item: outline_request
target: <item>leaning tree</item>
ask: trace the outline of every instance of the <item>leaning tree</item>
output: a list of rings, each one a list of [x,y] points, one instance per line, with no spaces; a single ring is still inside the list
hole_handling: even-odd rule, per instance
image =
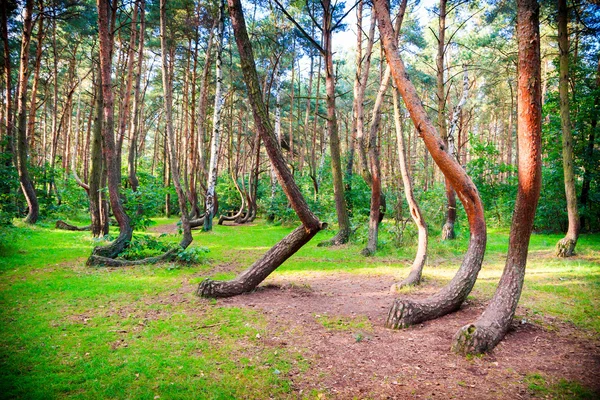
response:
[[[302,224],[275,245],[245,271],[231,281],[215,281],[207,279],[198,286],[197,294],[204,297],[229,297],[253,290],[259,284],[272,272],[297,251],[327,225],[319,221],[309,208],[286,163],[264,102],[254,59],[253,50],[246,28],[242,7],[240,0],[228,0],[229,12],[239,53],[242,71],[254,117],[255,127],[263,142],[280,184],[287,198]]]

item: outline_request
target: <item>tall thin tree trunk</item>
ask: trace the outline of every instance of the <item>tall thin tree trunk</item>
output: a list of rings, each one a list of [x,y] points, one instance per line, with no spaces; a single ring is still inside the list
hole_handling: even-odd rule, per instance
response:
[[[205,203],[206,204],[203,230],[208,231],[212,230],[213,220],[216,212],[215,195],[218,166],[219,151],[218,153],[222,127],[221,126],[221,117],[224,99],[222,93],[222,85],[223,81],[222,72],[222,56],[224,29],[224,0],[220,0],[220,2],[216,40],[216,59],[215,74],[216,80],[214,110],[213,113],[213,126],[210,161],[208,171],[207,189],[206,194]]]
[[[103,109],[102,78],[98,63],[98,74],[95,79],[95,85],[96,99],[95,101],[96,113],[93,124],[91,150],[91,166],[89,180],[89,196],[91,220],[91,232],[94,237],[101,236],[102,232],[102,187],[103,163],[102,150],[102,122]]]
[[[93,265],[103,258],[114,258],[127,247],[131,239],[133,231],[130,220],[123,207],[119,193],[120,187],[120,165],[115,142],[114,130],[114,101],[112,83],[112,49],[114,41],[111,27],[115,17],[115,10],[110,8],[115,6],[110,0],[97,0],[98,12],[98,22],[100,50],[100,61],[102,81],[103,107],[103,122],[102,127],[103,151],[107,174],[110,205],[114,215],[119,225],[120,231],[118,238],[109,245],[95,248],[87,264]]]
[[[573,137],[571,129],[569,98],[569,53],[568,22],[568,12],[566,0],[558,0],[558,41],[560,53],[559,66],[559,84],[560,110],[562,134],[562,149],[565,191],[567,204],[568,220],[568,230],[565,237],[558,242],[556,246],[556,255],[560,257],[569,257],[573,255],[577,242],[580,230],[580,222],[577,203],[577,198],[575,186],[574,169],[573,144]]]
[[[5,81],[5,94],[4,98],[5,108],[4,114],[5,122],[5,133],[8,139],[7,148],[13,155],[15,154],[14,143],[13,120],[12,90],[11,63],[10,50],[8,36],[8,2],[1,2],[1,19],[0,26],[3,45],[3,65]]]
[[[388,88],[391,74],[389,66],[387,66],[381,78],[381,83],[377,94],[372,112],[372,120],[369,133],[368,154],[365,154],[365,146],[364,139],[357,140],[360,158],[368,156],[368,167],[368,171],[364,171],[363,175],[371,187],[371,196],[369,226],[368,241],[367,247],[362,250],[362,254],[367,256],[373,255],[377,249],[378,237],[378,229],[383,216],[381,209],[385,209],[385,199],[381,190],[381,171],[379,159],[379,149],[377,143],[377,136],[381,123],[381,110],[385,94]],[[406,9],[407,0],[403,0],[400,5],[399,11],[394,28],[395,37],[398,37]],[[364,128],[364,119],[362,103],[364,99],[364,89],[358,92],[361,99],[357,114],[357,132],[361,132]],[[361,83],[366,87],[366,80],[368,73],[370,62],[365,62],[365,67],[367,71],[361,79],[365,79]],[[371,42],[374,36],[375,19],[373,17],[369,41]],[[367,51],[371,52],[372,46],[372,42],[367,46]],[[362,133],[357,133],[357,139],[363,135]]]
[[[600,56],[597,63],[596,80],[596,94],[594,100],[594,110],[591,114],[590,131],[586,148],[586,158],[587,162],[584,165],[584,170],[582,188],[580,200],[583,208],[589,211],[589,197],[592,175],[592,171],[595,165],[597,166],[594,161],[594,151],[596,132],[600,110]],[[581,226],[585,229],[587,217],[584,213],[581,217]]]
[[[438,124],[440,136],[449,151],[446,117],[445,109],[446,105],[446,97],[444,75],[445,70],[444,63],[444,58],[446,51],[445,35],[446,25],[446,6],[447,0],[440,0],[439,9],[438,51],[436,59],[437,73],[436,75],[437,85]],[[455,238],[454,226],[456,218],[456,199],[454,190],[448,179],[445,179],[446,197],[447,201],[446,220],[442,230],[442,240],[451,240]]]
[[[169,50],[169,46],[173,46],[167,43],[166,22],[166,0],[160,0],[160,34],[162,62],[162,80],[163,86],[167,140],[169,155],[171,177],[177,194],[181,217],[183,236],[180,245],[183,249],[187,248],[193,239],[188,215],[187,202],[185,194],[181,184],[178,158],[175,146],[175,137],[173,128],[172,113],[172,68],[169,68],[169,62],[174,63],[173,57],[170,61],[167,56],[168,52],[172,56],[173,52]]]
[[[32,152],[35,148],[35,120],[37,108],[36,102],[37,96],[37,88],[38,90],[40,72],[42,55],[42,47],[44,36],[44,8],[43,1],[39,2],[40,13],[38,17],[37,45],[33,79],[29,115],[28,119],[27,136],[29,139],[29,147]]]
[[[138,38],[137,63],[135,73],[135,83],[133,99],[132,115],[130,127],[130,132],[129,136],[130,140],[128,155],[128,178],[131,188],[134,192],[138,190],[139,182],[136,172],[136,155],[140,116],[141,90],[141,78],[144,53],[145,19],[145,0],[139,0],[140,24]]]
[[[435,318],[453,311],[457,310],[470,292],[476,280],[485,253],[486,229],[482,204],[476,187],[457,161],[448,155],[443,142],[437,134],[414,87],[408,78],[404,65],[400,57],[391,22],[386,0],[374,0],[374,8],[387,61],[390,65],[393,78],[402,96],[413,121],[433,159],[457,192],[466,210],[471,231],[469,247],[462,264],[454,278],[439,293],[420,301],[413,301],[406,299],[397,299],[390,310],[386,325],[395,328],[405,327],[417,323]]]
[[[27,129],[27,112],[26,108],[27,98],[28,59],[32,25],[33,0],[27,0],[25,6],[23,18],[23,30],[21,46],[20,62],[17,95],[17,119],[18,124],[17,147],[17,166],[20,184],[28,205],[28,213],[24,221],[29,224],[35,224],[39,216],[39,205],[32,180],[29,175],[28,168],[28,152]]]
[[[482,353],[492,350],[506,334],[513,318],[522,291],[530,237],[541,187],[541,89],[540,56],[539,7],[536,0],[517,0],[518,76],[518,119],[517,124],[519,183],[510,235],[507,259],[503,273],[493,298],[484,312],[476,322],[462,327],[455,336],[452,349],[460,353]]]
[[[335,99],[335,75],[333,63],[332,38],[332,8],[330,0],[323,0],[323,34],[325,66],[325,73],[327,105],[327,132],[329,136],[334,193],[339,230],[337,234],[329,241],[320,243],[320,245],[338,245],[347,243],[351,235],[350,222],[344,192],[344,188],[342,172],[340,148],[340,142],[337,123]]]

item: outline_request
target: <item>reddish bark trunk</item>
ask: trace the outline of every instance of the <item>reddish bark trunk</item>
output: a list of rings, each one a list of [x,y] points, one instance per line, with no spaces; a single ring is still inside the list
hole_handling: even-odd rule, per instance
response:
[[[518,171],[519,183],[509,242],[509,248],[505,268],[494,296],[487,308],[476,322],[465,326],[458,331],[454,339],[452,350],[461,353],[482,353],[492,350],[504,336],[512,321],[522,291],[530,237],[541,187],[541,89],[540,56],[539,7],[536,0],[518,0],[517,31],[519,53],[518,58],[518,127],[517,131],[518,149]]]
[[[103,122],[102,126],[103,152],[107,173],[110,204],[114,215],[119,225],[120,231],[118,238],[109,245],[95,248],[87,264],[94,265],[96,257],[114,258],[129,244],[133,231],[131,227],[130,220],[123,207],[119,193],[120,187],[120,165],[114,137],[114,102],[111,73],[112,69],[112,55],[113,39],[111,25],[115,10],[111,10],[112,4],[109,0],[97,0],[100,56],[100,63],[102,82],[103,106]]]

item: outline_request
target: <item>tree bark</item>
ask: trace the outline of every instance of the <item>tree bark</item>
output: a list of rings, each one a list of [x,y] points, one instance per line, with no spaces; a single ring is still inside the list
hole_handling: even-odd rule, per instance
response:
[[[11,153],[15,153],[14,149],[13,114],[12,98],[11,57],[8,36],[8,2],[1,2],[1,18],[2,18],[0,26],[3,45],[3,65],[5,80],[5,109],[4,113],[5,121],[6,133],[8,140],[7,148]]]
[[[408,277],[396,284],[392,285],[391,290],[392,292],[405,286],[418,285],[421,280],[422,271],[426,261],[427,255],[428,236],[427,229],[423,215],[414,196],[411,178],[407,166],[406,154],[399,106],[397,89],[393,88],[394,118],[396,132],[399,163],[404,190],[405,195],[409,208],[410,215],[418,229],[418,243],[417,252],[410,271]]]
[[[220,0],[217,32],[216,39],[216,59],[215,74],[216,80],[214,110],[213,111],[213,127],[211,147],[205,203],[204,231],[208,231],[212,230],[214,216],[216,212],[215,203],[215,192],[217,176],[219,152],[218,152],[221,133],[221,117],[224,100],[222,93],[222,85],[223,81],[222,72],[222,55],[224,31],[224,0]]]
[[[560,53],[559,64],[559,86],[560,108],[562,135],[562,150],[565,192],[567,204],[568,222],[568,230],[564,238],[559,241],[556,246],[556,255],[559,257],[568,257],[573,256],[580,230],[580,223],[577,205],[577,198],[575,186],[574,169],[573,144],[573,137],[571,129],[569,98],[569,56],[568,19],[568,12],[566,0],[558,0],[558,41]]]
[[[91,165],[90,174],[88,182],[89,186],[89,196],[91,220],[91,230],[94,237],[102,236],[102,220],[101,205],[102,201],[101,190],[103,187],[101,183],[103,172],[102,145],[102,119],[103,101],[101,77],[100,69],[98,67],[98,74],[95,80],[95,85],[96,97],[95,101],[96,113],[93,124],[92,134],[91,155]]]
[[[485,253],[486,229],[482,204],[477,190],[471,180],[456,160],[449,156],[442,141],[437,134],[434,127],[427,114],[414,87],[408,78],[404,65],[400,57],[391,22],[386,0],[374,0],[374,8],[387,61],[390,65],[392,75],[415,125],[427,148],[438,166],[457,192],[466,210],[471,231],[469,247],[459,270],[449,284],[436,294],[422,301],[413,301],[406,299],[397,299],[390,310],[386,326],[399,328],[426,321],[457,310],[470,292],[476,280]]]
[[[539,6],[536,0],[517,0],[518,73],[518,116],[517,125],[519,183],[509,242],[509,248],[505,268],[494,296],[487,308],[478,320],[461,328],[455,335],[452,350],[463,354],[472,353],[482,353],[492,350],[504,336],[512,321],[522,291],[530,237],[541,187],[541,83],[539,17]]]
[[[171,48],[172,44],[167,43],[166,20],[166,0],[160,0],[160,36],[162,63],[162,78],[164,98],[165,116],[167,139],[171,177],[177,194],[181,217],[183,237],[180,243],[181,248],[186,249],[193,240],[191,230],[188,214],[186,196],[181,184],[179,165],[175,144],[175,137],[172,118],[172,81],[173,79],[171,74],[172,68],[169,68],[169,62],[174,62],[173,58],[168,60],[167,53],[173,57],[173,52]]]
[[[596,94],[594,100],[594,110],[591,114],[590,129],[586,149],[586,159],[583,177],[582,189],[580,199],[582,207],[587,211],[589,211],[589,204],[588,206],[592,177],[592,171],[597,164],[594,158],[594,149],[598,119],[600,111],[600,56],[597,63],[596,80]],[[584,214],[580,217],[581,226],[585,228],[588,217]]]
[[[36,105],[37,94],[41,64],[42,54],[42,46],[45,33],[44,32],[44,8],[43,1],[39,1],[40,12],[38,16],[38,24],[37,41],[36,54],[32,86],[30,106],[27,130],[27,136],[29,139],[29,147],[32,151],[35,147],[35,122],[37,106]]]
[[[368,155],[368,171],[364,171],[364,177],[371,187],[370,217],[369,222],[368,242],[367,247],[360,252],[366,256],[373,255],[377,249],[379,224],[383,218],[386,206],[385,199],[381,189],[381,171],[379,159],[379,149],[377,145],[377,136],[381,123],[381,110],[385,94],[388,88],[391,74],[389,66],[386,66],[385,72],[381,78],[381,83],[377,94],[372,112],[372,120],[369,133],[368,151],[365,155],[364,141],[358,143],[361,158]],[[406,9],[407,1],[403,0],[400,6],[394,29],[396,40],[400,31]],[[364,118],[361,104],[359,109],[357,131],[364,129]],[[375,18],[373,18],[370,35],[370,42],[374,39],[374,26]],[[371,42],[366,50],[370,52],[372,48]],[[368,73],[364,75],[364,81],[365,87]],[[364,98],[364,89],[361,95],[361,103]],[[368,69],[370,62],[366,62],[366,68]],[[357,134],[357,138],[363,134]]]
[[[17,95],[17,116],[18,120],[17,145],[17,166],[20,184],[28,205],[28,213],[24,221],[29,224],[35,224],[39,216],[39,205],[32,180],[29,175],[28,168],[27,114],[26,108],[27,96],[28,60],[30,39],[31,39],[32,24],[33,0],[27,0],[25,6],[23,18],[23,32],[21,46],[20,62]]]
[[[234,280],[218,282],[207,279],[199,285],[197,294],[206,297],[221,297],[232,296],[252,290],[272,272],[306,243],[317,233],[325,227],[311,211],[305,201],[288,168],[279,146],[262,97],[251,44],[247,32],[240,0],[228,0],[229,11],[240,56],[241,66],[253,112],[256,130],[264,142],[267,153],[276,171],[277,177],[292,207],[296,212],[302,224],[272,248],[268,252]]]
[[[94,265],[94,257],[114,258],[128,246],[132,236],[133,230],[131,226],[129,217],[124,210],[119,193],[120,185],[120,164],[115,144],[114,129],[114,102],[112,84],[112,49],[114,40],[112,33],[110,17],[114,18],[114,10],[109,9],[115,5],[109,0],[97,0],[101,75],[102,79],[103,111],[102,136],[103,140],[103,153],[106,164],[110,205],[120,228],[120,233],[116,240],[106,246],[99,246],[94,249],[92,255],[88,260],[88,265]]]
[[[335,202],[339,229],[337,234],[331,239],[325,242],[320,243],[319,245],[339,245],[347,243],[350,237],[351,231],[347,207],[344,192],[344,188],[342,172],[340,148],[340,142],[338,132],[335,99],[335,78],[333,62],[332,39],[332,8],[330,0],[322,0],[323,12],[323,33],[325,68],[326,96],[327,110],[327,132],[329,136],[330,150]]]
[[[141,101],[140,94],[141,80],[144,51],[145,21],[145,0],[140,0],[139,7],[140,11],[140,23],[138,43],[138,51],[137,64],[135,74],[135,83],[132,113],[132,119],[130,127],[130,145],[128,155],[128,178],[131,188],[134,192],[138,190],[139,182],[136,172],[136,160],[137,140],[139,127],[140,111],[140,105]]]
[[[446,6],[447,0],[440,0],[439,9],[438,51],[436,59],[437,72],[436,76],[437,84],[438,124],[440,135],[447,149],[450,150],[448,138],[445,108],[446,108],[446,97],[444,75],[445,70],[444,63],[444,59],[446,47],[445,39],[446,21]],[[453,188],[448,179],[445,179],[446,197],[447,202],[446,219],[445,223],[442,229],[442,240],[451,240],[456,238],[454,227],[456,219],[456,196]]]

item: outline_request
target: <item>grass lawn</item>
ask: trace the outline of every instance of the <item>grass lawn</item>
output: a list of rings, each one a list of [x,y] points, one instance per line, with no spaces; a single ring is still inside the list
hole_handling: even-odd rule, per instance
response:
[[[216,226],[211,233],[194,232],[194,245],[209,248],[209,264],[190,266],[167,264],[116,269],[86,267],[85,262],[96,242],[85,232],[60,231],[44,225],[31,227],[20,225],[1,236],[0,251],[0,398],[208,398],[215,399],[281,397],[297,397],[287,377],[291,370],[301,374],[312,364],[291,346],[283,350],[261,345],[260,337],[266,334],[267,324],[264,315],[246,308],[222,307],[215,301],[197,299],[193,293],[194,286],[207,276],[223,280],[234,276],[233,272],[215,272],[212,267],[228,263],[235,272],[243,269],[293,228],[267,225],[260,221],[252,226]],[[561,235],[534,235],[531,241],[529,262],[521,304],[531,313],[527,317],[533,320],[538,316],[552,316],[571,323],[593,337],[600,338],[600,235],[582,235],[577,246],[577,258],[556,260],[551,253]],[[384,233],[382,250],[375,257],[365,258],[359,255],[362,244],[353,244],[336,248],[317,248],[317,242],[334,235],[330,231],[321,233],[276,271],[280,276],[310,274],[334,275],[341,272],[356,274],[396,274],[399,278],[406,275],[415,250],[413,246],[397,247]],[[455,273],[467,244],[467,233],[462,233],[457,241],[446,244],[432,237],[428,263],[425,270],[425,285],[444,285]],[[508,230],[490,230],[483,268],[471,297],[484,301],[490,298],[503,268],[508,242]],[[346,326],[348,321],[322,319],[324,327]],[[176,223],[176,219],[157,219],[158,226]],[[168,235],[164,240],[178,242],[178,235]]]

